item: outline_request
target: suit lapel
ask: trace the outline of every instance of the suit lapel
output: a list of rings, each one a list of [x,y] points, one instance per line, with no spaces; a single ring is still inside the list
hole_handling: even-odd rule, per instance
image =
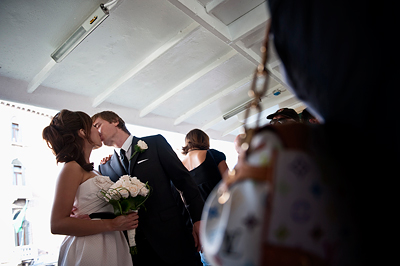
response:
[[[119,177],[121,177],[123,175],[127,174],[123,166],[120,161],[119,156],[114,149],[114,154],[111,158],[110,161],[110,165],[112,169],[116,172]]]
[[[133,170],[136,164],[139,154],[140,153],[136,153],[132,158],[132,159],[129,160],[129,173],[132,177]],[[139,139],[134,136],[132,140],[131,148],[132,150],[132,155],[134,152],[134,147],[137,143]]]

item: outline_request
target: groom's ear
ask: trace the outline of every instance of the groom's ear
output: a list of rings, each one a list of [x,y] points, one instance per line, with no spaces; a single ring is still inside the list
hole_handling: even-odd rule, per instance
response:
[[[119,123],[119,121],[117,120],[115,121],[114,121],[110,124],[112,124],[116,127],[118,127]]]

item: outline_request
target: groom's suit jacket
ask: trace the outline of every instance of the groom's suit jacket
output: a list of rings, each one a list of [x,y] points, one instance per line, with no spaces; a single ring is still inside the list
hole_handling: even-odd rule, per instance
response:
[[[139,225],[137,229],[137,236],[141,235],[147,238],[153,248],[163,260],[169,263],[174,263],[184,255],[183,252],[188,252],[188,241],[192,241],[193,237],[188,232],[185,226],[185,219],[182,215],[181,210],[177,205],[170,182],[182,193],[193,223],[200,220],[204,203],[196,184],[178,157],[164,137],[160,135],[139,138],[133,137],[132,146],[132,150],[139,140],[143,140],[149,147],[142,153],[137,153],[129,162],[129,174],[125,171],[116,152],[107,163],[99,166],[99,169],[102,175],[108,176],[115,182],[123,175],[128,174],[131,176],[136,176],[141,182],[148,182],[152,189],[151,194],[145,204],[146,211],[143,207],[139,210]],[[137,244],[139,249],[140,241],[138,238]]]

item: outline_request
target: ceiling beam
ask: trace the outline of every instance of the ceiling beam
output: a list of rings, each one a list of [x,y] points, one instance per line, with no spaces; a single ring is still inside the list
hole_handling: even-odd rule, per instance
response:
[[[96,107],[106,100],[115,90],[124,83],[131,78],[136,74],[154,61],[163,54],[185,38],[188,35],[195,30],[201,26],[198,23],[194,22],[187,27],[181,31],[175,36],[166,43],[160,47],[131,69],[126,73],[117,79],[113,84],[98,95],[94,100],[91,107]]]
[[[219,38],[224,42],[229,44],[231,39],[229,28],[219,20],[214,17],[209,15],[204,7],[196,0],[167,0],[195,21]]]
[[[222,134],[222,136],[226,136],[232,132],[242,127],[244,127],[244,123],[238,121],[237,123],[230,127],[225,131]]]
[[[258,65],[262,60],[259,55],[258,55],[253,51],[250,49],[248,49],[237,44],[232,43],[230,46],[250,61],[254,63],[256,65]],[[283,87],[288,88],[288,86],[285,82],[281,74],[271,68],[270,64],[266,64],[266,68],[270,77],[271,78],[282,85]]]
[[[177,93],[203,76],[209,72],[222,64],[227,61],[238,53],[234,50],[231,51],[219,58],[196,73],[185,80],[175,87],[170,90],[166,93],[149,104],[143,109],[140,112],[140,117],[143,117],[151,112],[159,106],[168,99]]]
[[[245,14],[233,22],[229,26],[229,30],[231,37],[231,42],[236,42],[260,27],[264,28],[263,32],[264,34],[266,27],[266,22],[271,18],[268,7],[266,1],[249,12]]]
[[[241,54],[256,66],[261,62],[261,57],[252,51],[252,50],[245,47],[241,44],[241,40],[255,31],[262,29],[263,37],[264,40],[266,22],[271,18],[268,6],[266,2],[261,4],[232,23],[228,27],[218,19],[208,13],[206,9],[216,4],[218,4],[223,1],[215,1],[214,4],[208,3],[209,7],[205,7],[196,0],[169,0],[170,3],[174,5],[179,9],[223,41],[228,44],[239,53]],[[272,78],[286,88],[288,87],[281,75],[275,71],[267,64],[267,68],[271,77]]]
[[[211,121],[203,126],[201,129],[204,131],[208,130],[210,128],[214,125],[220,123],[218,122],[224,121],[222,114],[221,116],[219,116],[215,118]]]
[[[210,104],[215,101],[225,96],[236,89],[250,82],[253,77],[253,74],[244,78],[232,85],[222,90],[213,96],[204,101],[193,108],[189,110],[175,120],[174,125],[177,125],[184,121]]]
[[[34,77],[28,85],[27,92],[29,93],[33,93],[41,84],[50,74],[52,71],[53,70],[54,70],[57,63],[52,59],[51,59],[41,71],[37,74]]]

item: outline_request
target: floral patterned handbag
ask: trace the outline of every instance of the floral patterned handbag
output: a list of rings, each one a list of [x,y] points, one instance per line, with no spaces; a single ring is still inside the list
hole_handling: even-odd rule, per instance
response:
[[[331,210],[327,207],[332,196],[326,186],[320,179],[318,168],[312,158],[301,149],[302,144],[290,147],[280,137],[281,131],[288,132],[306,131],[306,125],[293,125],[289,127],[279,128],[268,127],[258,131],[252,138],[250,144],[251,153],[243,154],[235,168],[235,172],[225,177],[224,182],[210,194],[203,211],[202,236],[203,248],[208,260],[217,265],[325,265],[327,245],[337,243],[340,228],[337,224],[325,220],[330,218],[325,215]],[[301,136],[297,135],[300,141]]]
[[[205,255],[212,265],[244,265],[248,266],[269,265],[338,265],[345,261],[346,253],[352,242],[350,236],[342,232],[351,232],[354,228],[339,211],[341,207],[337,202],[340,192],[333,181],[322,174],[318,160],[312,152],[313,146],[312,142],[313,130],[305,124],[289,124],[291,125],[267,126],[262,128],[246,129],[246,134],[237,165],[210,194],[204,206],[201,227],[201,238]],[[253,107],[259,108],[257,99],[265,92],[266,84],[260,92],[256,92],[255,85],[259,76],[266,75],[265,68],[268,39],[268,30],[265,44],[263,64],[257,68],[252,88],[254,98]]]

